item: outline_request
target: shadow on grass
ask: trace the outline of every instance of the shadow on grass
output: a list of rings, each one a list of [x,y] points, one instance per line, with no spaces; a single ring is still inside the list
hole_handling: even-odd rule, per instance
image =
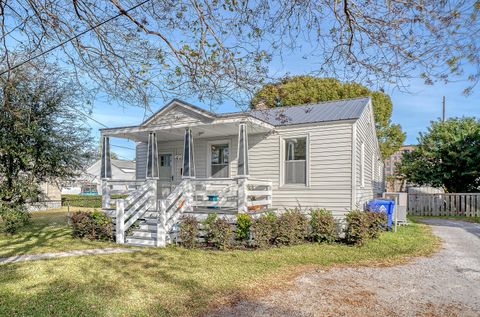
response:
[[[22,255],[43,252],[49,252],[62,251],[76,249],[84,249],[89,247],[96,248],[103,245],[101,242],[75,239],[71,236],[71,228],[68,226],[66,213],[52,212],[43,212],[41,213],[34,213],[29,224],[22,228],[15,234],[0,234],[0,257],[7,257],[17,255]]]

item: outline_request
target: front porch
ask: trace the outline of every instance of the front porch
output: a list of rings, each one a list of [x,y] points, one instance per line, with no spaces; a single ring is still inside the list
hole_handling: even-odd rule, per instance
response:
[[[249,176],[248,133],[269,133],[273,128],[264,122],[251,118],[238,117],[234,119],[202,118],[197,121],[184,124],[178,122],[181,118],[177,117],[177,121],[166,124],[147,122],[137,127],[132,127],[102,130],[103,143],[101,176],[102,180],[102,206],[104,211],[115,218],[116,242],[147,245],[164,246],[172,240],[172,231],[182,215],[186,213],[198,216],[213,213],[233,216],[239,212],[260,212],[272,208],[272,181],[256,179]],[[127,138],[137,142],[137,166],[144,167],[144,171],[137,170],[137,180],[131,181],[111,179],[109,139],[113,137]],[[113,200],[111,198],[111,187],[122,184],[128,187],[127,198]]]

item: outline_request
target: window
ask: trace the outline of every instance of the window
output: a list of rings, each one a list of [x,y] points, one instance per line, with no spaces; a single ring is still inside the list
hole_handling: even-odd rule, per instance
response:
[[[364,187],[365,185],[365,146],[363,142],[361,143],[360,156],[360,173],[361,187]]]
[[[225,178],[229,177],[229,144],[212,144],[210,149],[211,153],[211,177],[216,178]]]
[[[306,146],[307,144],[305,136],[304,138],[294,138],[285,140],[285,151],[284,184],[306,184],[307,150]]]

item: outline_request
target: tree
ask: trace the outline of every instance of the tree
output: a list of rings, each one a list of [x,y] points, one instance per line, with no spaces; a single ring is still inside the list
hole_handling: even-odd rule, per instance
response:
[[[397,168],[400,175],[410,182],[420,185],[426,185],[445,188],[447,192],[475,192],[480,190],[480,121],[475,118],[464,117],[449,119],[444,122],[440,121],[432,122],[426,133],[420,133],[416,149],[410,153],[405,153],[401,163]]]
[[[405,134],[401,129],[400,125],[391,123],[392,107],[392,102],[389,96],[380,91],[371,91],[366,87],[354,82],[343,83],[333,78],[321,78],[310,76],[296,76],[287,78],[279,82],[265,85],[255,94],[251,102],[252,108],[261,103],[268,107],[291,106],[318,102],[365,96],[371,96],[374,113],[377,135],[379,142],[382,155],[384,159],[389,156],[399,149],[405,139]]]
[[[90,151],[89,130],[81,124],[80,114],[75,110],[83,106],[82,97],[71,82],[63,78],[58,69],[39,64],[17,69],[8,76],[0,76],[0,217],[15,230],[16,221],[25,222],[24,203],[41,199],[42,194],[39,188],[39,183],[73,177],[88,159],[87,153]]]
[[[61,64],[74,68],[78,83],[90,87],[94,84],[114,97],[147,106],[153,98],[175,95],[188,95],[217,100],[225,98],[239,100],[261,86],[268,73],[269,62],[274,58],[282,58],[302,48],[314,74],[369,84],[373,82],[401,86],[408,78],[421,76],[426,82],[449,81],[459,78],[471,81],[465,90],[468,94],[480,78],[480,25],[478,17],[480,2],[473,0],[396,0],[382,1],[360,0],[321,0],[291,1],[287,0],[221,1],[182,0],[176,1],[152,0],[18,0],[14,1],[0,1],[0,59],[7,70],[40,53],[47,60],[55,59]],[[12,58],[12,52],[24,54],[20,60]]]

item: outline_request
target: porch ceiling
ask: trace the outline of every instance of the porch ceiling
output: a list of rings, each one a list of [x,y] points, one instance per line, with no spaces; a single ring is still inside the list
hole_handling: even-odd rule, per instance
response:
[[[178,126],[162,126],[158,127],[152,126],[145,127],[139,126],[105,129],[102,130],[102,135],[105,136],[124,138],[140,142],[147,142],[149,132],[157,132],[157,138],[159,142],[166,141],[176,141],[183,140],[185,132],[185,128],[189,125],[180,125]],[[190,125],[194,138],[213,138],[227,136],[238,135],[239,123],[246,122],[248,126],[248,133],[251,134],[265,133],[272,130],[275,127],[256,120],[250,120],[250,118],[244,121],[234,120],[204,124]]]

